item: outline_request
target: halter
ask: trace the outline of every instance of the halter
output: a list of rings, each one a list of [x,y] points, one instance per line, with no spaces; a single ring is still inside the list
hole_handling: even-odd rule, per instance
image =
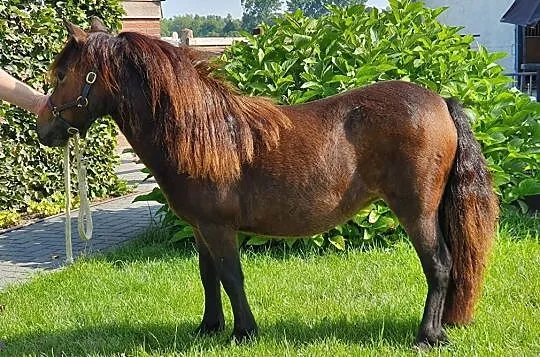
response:
[[[76,101],[69,102],[58,107],[52,103],[51,97],[48,98],[47,104],[52,114],[54,119],[60,121],[65,128],[67,132],[70,136],[75,134],[79,132],[79,130],[62,117],[62,112],[69,109],[74,108],[87,108],[89,103],[88,97],[91,87],[95,82],[97,78],[96,69],[87,73],[85,80],[85,84],[82,90],[81,95],[77,97]]]

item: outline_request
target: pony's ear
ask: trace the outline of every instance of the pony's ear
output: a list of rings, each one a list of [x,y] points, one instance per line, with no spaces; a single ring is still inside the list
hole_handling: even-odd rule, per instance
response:
[[[76,43],[80,45],[86,41],[88,37],[88,34],[78,26],[73,24],[65,19],[63,19],[65,25],[69,35]]]
[[[109,30],[107,28],[104,24],[101,19],[95,16],[92,16],[91,19],[91,25],[90,32],[103,32],[108,33]]]

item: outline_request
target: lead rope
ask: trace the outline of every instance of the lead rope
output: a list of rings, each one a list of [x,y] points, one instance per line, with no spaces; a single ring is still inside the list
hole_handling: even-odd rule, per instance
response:
[[[78,212],[78,227],[79,237],[86,241],[90,240],[92,237],[93,225],[91,211],[87,191],[87,171],[82,159],[82,156],[79,145],[79,133],[77,131],[73,133],[75,156],[78,173],[78,189],[80,202],[80,206]],[[71,136],[64,148],[64,168],[65,190],[66,200],[65,225],[66,264],[73,264],[73,253],[71,235],[71,186],[70,163],[70,146]]]

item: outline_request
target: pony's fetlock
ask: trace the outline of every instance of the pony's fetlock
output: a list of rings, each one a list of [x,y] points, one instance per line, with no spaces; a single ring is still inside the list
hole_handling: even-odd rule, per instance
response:
[[[258,329],[257,327],[253,327],[251,328],[239,329],[235,328],[231,336],[231,341],[238,343],[244,343],[254,339],[258,336]]]
[[[449,340],[447,334],[442,328],[438,331],[432,329],[420,332],[416,339],[415,344],[416,348],[423,350],[427,350],[431,348],[448,344]]]
[[[217,322],[210,323],[203,321],[201,323],[197,328],[195,331],[196,336],[197,335],[210,335],[221,332],[225,329],[225,324],[223,320],[221,320]]]

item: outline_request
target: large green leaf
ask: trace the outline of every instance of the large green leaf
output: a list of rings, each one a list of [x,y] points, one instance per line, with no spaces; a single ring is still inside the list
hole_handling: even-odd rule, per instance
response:
[[[331,236],[329,239],[330,243],[335,247],[340,250],[344,250],[345,248],[345,240],[343,236],[339,235],[334,235],[336,236]]]

